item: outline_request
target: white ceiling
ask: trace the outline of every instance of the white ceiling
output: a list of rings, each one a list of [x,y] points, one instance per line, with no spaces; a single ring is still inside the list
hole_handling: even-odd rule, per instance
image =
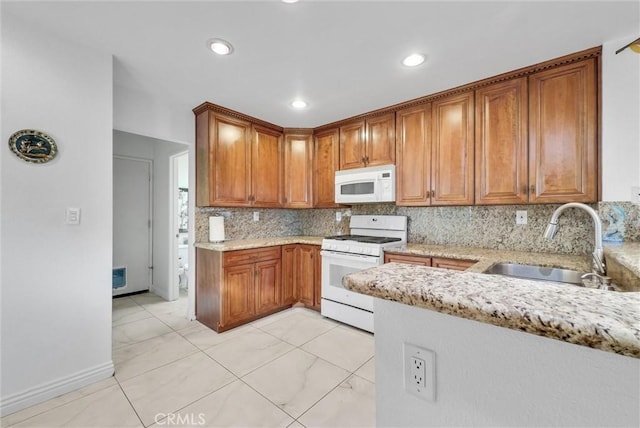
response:
[[[108,2],[88,1],[2,2],[2,13],[27,25],[46,29],[60,36],[114,55],[114,83],[123,88],[155,94],[161,99],[192,107],[209,101],[285,127],[314,127],[601,44],[630,35],[640,36],[640,1],[469,2],[449,1],[323,1],[302,0],[294,5],[274,0],[257,2],[241,1],[169,1]],[[235,52],[227,57],[216,56],[206,49],[205,41],[214,37],[224,38],[234,44]],[[407,69],[400,64],[402,56],[414,51],[427,53],[427,63],[415,69]],[[296,97],[305,98],[310,106],[304,111],[294,111],[288,103]]]

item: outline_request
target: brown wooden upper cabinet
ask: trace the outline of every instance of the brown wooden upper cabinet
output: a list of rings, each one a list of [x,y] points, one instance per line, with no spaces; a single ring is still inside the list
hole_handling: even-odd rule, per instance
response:
[[[265,207],[281,207],[282,191],[282,133],[274,129],[210,110],[205,108],[196,114],[196,206],[215,206],[238,207],[248,206]]]
[[[254,125],[253,130],[251,163],[252,167],[251,178],[251,194],[249,198],[251,206],[260,207],[271,207],[276,208],[281,206],[283,184],[282,183],[282,146],[283,142],[282,133],[265,127]]]
[[[339,129],[335,128],[316,134],[314,138],[313,177],[313,206],[320,208],[334,207],[338,206],[335,202],[335,173],[339,168]]]
[[[396,205],[421,206],[430,204],[431,184],[431,103],[401,110],[396,113]]]
[[[474,197],[473,189],[474,179],[473,173],[474,145],[473,122],[473,92],[469,91],[461,94],[456,94],[439,99],[421,106],[401,110],[397,112],[396,163],[396,204],[409,206],[434,205],[472,205]]]
[[[311,208],[313,204],[312,188],[313,180],[313,137],[309,129],[309,133],[289,133],[285,132],[284,143],[284,189],[283,206],[287,208]]]
[[[597,138],[597,124],[598,120],[597,105],[597,75],[596,58],[586,60],[538,72],[529,76],[529,201],[533,203],[573,202],[596,202],[598,197]]]
[[[528,125],[527,78],[523,77],[486,86],[476,90],[475,101],[475,196],[475,204],[516,204],[528,202]]]
[[[395,163],[395,116],[393,112],[384,115],[363,120],[340,127],[340,170],[382,165]]]
[[[592,202],[597,201],[597,75],[595,58],[534,73],[527,77],[518,78],[480,88],[476,92],[476,204],[494,204]]]

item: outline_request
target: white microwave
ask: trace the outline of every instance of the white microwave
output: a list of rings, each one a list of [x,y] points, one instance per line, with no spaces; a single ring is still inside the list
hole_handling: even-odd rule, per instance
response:
[[[336,171],[335,176],[335,202],[343,204],[357,204],[368,203],[395,202],[395,165],[383,165],[381,166]]]

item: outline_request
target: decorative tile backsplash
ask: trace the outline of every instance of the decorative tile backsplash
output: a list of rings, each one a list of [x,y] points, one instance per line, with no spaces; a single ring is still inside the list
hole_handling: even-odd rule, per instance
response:
[[[544,240],[543,233],[553,212],[560,205],[529,205],[442,207],[397,207],[393,204],[375,204],[371,205],[353,205],[350,209],[353,214],[408,215],[409,242],[536,252],[551,252],[580,255],[592,253],[594,243],[594,232],[592,220],[584,211],[576,209],[567,210],[559,217],[559,228],[555,240]],[[227,239],[237,239],[300,235],[325,236],[349,233],[349,217],[345,215],[339,223],[335,220],[337,212],[345,213],[348,208],[300,210],[240,208],[196,208],[196,242],[208,241],[208,215],[225,215],[225,230]],[[603,222],[603,240],[640,241],[640,206],[629,202],[603,202],[590,205],[599,212]],[[526,210],[528,214],[528,225],[515,225],[516,210]],[[260,221],[253,222],[253,211],[260,211]]]

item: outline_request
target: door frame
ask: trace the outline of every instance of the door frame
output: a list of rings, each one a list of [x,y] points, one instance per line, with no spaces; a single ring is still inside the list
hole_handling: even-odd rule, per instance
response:
[[[178,259],[178,243],[177,239],[179,235],[179,207],[177,203],[179,192],[178,186],[179,174],[179,166],[178,159],[186,155],[189,161],[189,149],[169,156],[170,173],[169,171],[170,194],[169,215],[171,227],[169,231],[170,235],[170,242],[171,242],[169,254],[170,260],[170,280],[176,281],[174,286],[172,282],[170,282],[168,297],[171,302],[179,298],[179,281],[177,281],[179,268]],[[190,193],[189,198],[189,225],[187,230],[188,242],[191,246],[191,225],[195,217],[191,207],[192,205],[192,196]],[[191,254],[189,254],[189,261],[190,271],[195,268],[195,264],[191,260]],[[193,285],[188,277],[189,290]],[[189,167],[189,176],[191,171]]]
[[[148,248],[149,262],[148,271],[149,291],[151,291],[153,287],[153,226],[154,222],[153,215],[153,160],[144,158],[122,155],[115,155],[114,153],[113,158],[118,159],[134,161],[146,163],[149,165],[149,185],[148,189],[149,195],[148,218],[149,219],[148,228],[149,235],[148,236]]]

